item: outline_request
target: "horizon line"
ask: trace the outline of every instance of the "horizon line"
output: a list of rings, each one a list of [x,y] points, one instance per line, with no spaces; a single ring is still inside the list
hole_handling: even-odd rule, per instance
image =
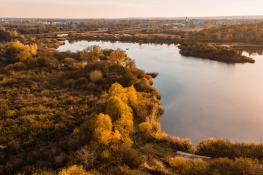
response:
[[[211,19],[231,18],[247,18],[245,19],[254,18],[263,18],[263,15],[225,15],[227,16],[221,15],[223,16],[187,16],[169,17],[123,17],[119,18],[115,17],[90,17],[86,18],[80,17],[82,18],[76,17],[63,17],[65,18],[59,17],[10,17],[12,16],[6,17],[0,17],[0,19],[65,19],[72,20],[77,19],[81,20],[88,19],[102,19],[106,20],[129,19],[178,19],[191,18],[206,19],[210,18]]]

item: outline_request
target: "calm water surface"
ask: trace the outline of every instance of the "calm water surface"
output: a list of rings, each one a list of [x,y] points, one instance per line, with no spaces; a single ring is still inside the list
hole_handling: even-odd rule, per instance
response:
[[[155,86],[160,90],[162,97],[162,103],[165,108],[165,113],[160,119],[163,130],[172,135],[190,138],[195,143],[207,137],[225,138],[237,141],[253,141],[260,142],[263,138],[263,56],[253,56],[256,60],[256,64],[239,64],[231,65],[208,60],[186,57],[180,56],[178,48],[174,45],[137,44],[116,42],[117,43],[105,42],[95,42],[81,41],[72,43],[67,42],[57,50],[64,51],[77,51],[82,50],[92,45],[98,45],[104,48],[108,48],[115,49],[120,48],[126,50],[129,56],[135,60],[138,67],[149,72],[160,72],[159,76],[155,80]]]

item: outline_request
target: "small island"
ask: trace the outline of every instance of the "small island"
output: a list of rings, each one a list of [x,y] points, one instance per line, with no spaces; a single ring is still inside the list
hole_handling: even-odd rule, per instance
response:
[[[179,48],[180,50],[180,54],[187,57],[195,57],[200,58],[213,60],[226,63],[255,63],[255,60],[249,57],[245,56],[243,56],[241,51],[236,50],[230,47],[222,46],[218,46],[214,44],[207,44],[198,42],[194,43],[190,42],[185,42],[181,44],[180,44]]]

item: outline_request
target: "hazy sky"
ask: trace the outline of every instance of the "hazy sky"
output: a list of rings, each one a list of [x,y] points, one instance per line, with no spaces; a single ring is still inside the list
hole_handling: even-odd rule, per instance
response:
[[[0,0],[0,17],[46,17],[69,18],[113,18],[136,17],[173,17],[196,16],[227,16],[250,15],[263,15],[263,0]]]

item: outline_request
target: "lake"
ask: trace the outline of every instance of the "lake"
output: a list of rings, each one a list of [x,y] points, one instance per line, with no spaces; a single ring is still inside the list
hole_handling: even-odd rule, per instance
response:
[[[80,41],[72,43],[66,42],[65,45],[59,47],[58,51],[70,51],[75,52],[86,48],[92,45],[97,45],[103,48],[115,49],[119,48],[124,49],[131,58],[135,60],[137,66],[142,69],[149,72],[158,72],[159,76],[155,80],[153,85],[161,91],[162,103],[165,108],[165,112],[160,119],[163,130],[171,135],[190,138],[194,143],[198,143],[203,139],[208,137],[225,138],[236,141],[255,142],[259,142],[263,141],[263,56],[258,55],[254,55],[256,62],[255,64],[229,64],[189,57],[184,57],[179,54],[179,50],[177,46],[173,45],[142,44],[117,42],[115,43],[99,41]]]

